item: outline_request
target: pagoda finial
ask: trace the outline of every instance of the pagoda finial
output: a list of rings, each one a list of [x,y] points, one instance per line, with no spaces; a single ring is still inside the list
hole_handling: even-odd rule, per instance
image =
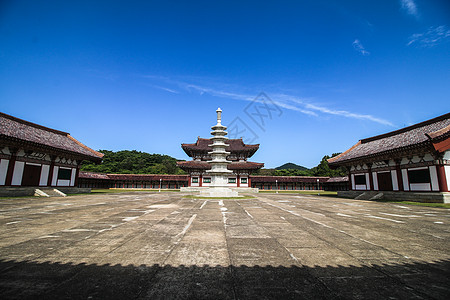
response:
[[[221,124],[221,117],[222,109],[221,111],[220,107],[216,110],[217,116],[217,124]]]

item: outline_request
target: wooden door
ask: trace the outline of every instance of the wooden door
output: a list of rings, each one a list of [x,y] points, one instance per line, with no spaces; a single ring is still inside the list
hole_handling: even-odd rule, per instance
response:
[[[381,191],[392,191],[393,189],[391,172],[385,172],[381,173],[377,173],[378,185],[378,189]]]
[[[41,170],[43,168],[40,166],[25,164],[22,180],[22,186],[39,186]]]

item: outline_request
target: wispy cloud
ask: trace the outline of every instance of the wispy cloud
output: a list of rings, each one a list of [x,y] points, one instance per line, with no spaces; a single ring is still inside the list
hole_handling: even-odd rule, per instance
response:
[[[444,25],[442,25],[437,27],[431,26],[426,32],[422,33],[417,33],[410,36],[407,45],[409,46],[413,45],[428,48],[435,46],[446,41],[450,38],[450,30]]]
[[[157,85],[151,85],[152,87],[162,90],[172,93],[177,94],[181,93],[180,92],[173,89],[167,88],[168,87],[164,87]]]
[[[418,12],[417,7],[414,1],[415,0],[400,0],[402,11],[403,9],[406,13],[415,17],[418,17]]]
[[[370,52],[366,50],[359,40],[357,39],[355,39],[352,44],[354,49],[360,53],[361,54],[365,56],[371,55],[370,54]]]
[[[384,125],[394,126],[390,121],[367,114],[361,114],[332,108],[315,103],[310,99],[300,97],[285,93],[269,93],[268,95],[275,104],[282,108],[311,116],[318,117],[322,115],[331,115],[374,122]],[[226,88],[218,88],[217,85],[210,85],[208,86],[191,83],[181,80],[170,79],[166,77],[148,76],[143,76],[143,77],[154,80],[159,80],[171,85],[176,85],[179,90],[184,90],[190,93],[194,92],[203,95],[205,94],[217,97],[250,102],[257,101],[256,92],[253,94],[239,92],[235,91],[243,89],[235,86],[234,90],[228,87]],[[167,90],[172,90],[172,88],[167,88]]]
[[[288,101],[302,105],[307,109],[316,112],[340,116],[349,118],[353,118],[363,120],[367,120],[390,126],[394,126],[392,123],[386,120],[372,116],[373,115],[355,113],[344,110],[339,110],[326,107],[322,105],[318,105],[310,102],[306,102],[305,100],[298,97],[293,96],[284,94],[280,94],[273,96],[276,98],[281,98]]]

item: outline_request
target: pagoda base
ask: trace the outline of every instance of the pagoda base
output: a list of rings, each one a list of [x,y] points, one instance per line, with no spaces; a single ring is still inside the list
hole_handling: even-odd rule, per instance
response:
[[[200,196],[203,197],[240,197],[238,192],[226,187],[210,187],[208,188],[200,191]]]

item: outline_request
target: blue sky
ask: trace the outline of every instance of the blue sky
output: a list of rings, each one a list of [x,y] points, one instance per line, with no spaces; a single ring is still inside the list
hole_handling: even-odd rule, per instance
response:
[[[195,142],[197,136],[210,137],[210,128],[215,122],[215,110],[220,106],[223,111],[223,123],[229,126],[231,137],[262,144],[252,160],[265,163],[267,167],[275,167],[289,161],[309,167],[316,166],[324,155],[344,151],[361,139],[380,134],[447,113],[450,107],[450,3],[444,0],[306,1],[6,1],[0,3],[0,111],[43,125],[68,132],[91,148],[113,150],[134,149],[151,153],[163,153],[182,159],[188,159],[179,144]]]

